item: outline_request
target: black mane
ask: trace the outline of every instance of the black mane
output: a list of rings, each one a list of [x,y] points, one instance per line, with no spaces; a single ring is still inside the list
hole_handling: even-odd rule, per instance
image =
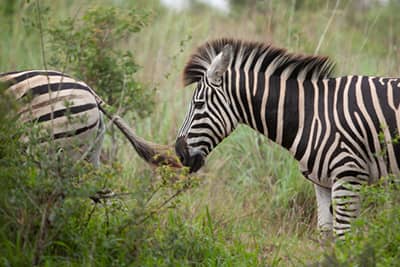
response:
[[[297,78],[300,76],[306,79],[321,79],[331,77],[334,69],[334,63],[328,57],[314,56],[310,56],[288,53],[285,49],[277,48],[269,44],[258,42],[251,42],[234,39],[223,38],[207,42],[199,47],[191,56],[184,69],[183,76],[183,81],[185,86],[198,82],[205,73],[211,63],[213,58],[221,51],[226,44],[230,44],[233,49],[233,59],[231,66],[243,68],[246,63],[249,56],[254,55],[253,60],[250,66],[249,70],[254,69],[257,61],[264,55],[258,72],[265,72],[270,64],[273,63],[273,67],[269,69],[270,75],[279,75],[285,70],[291,67],[291,72],[289,78]]]

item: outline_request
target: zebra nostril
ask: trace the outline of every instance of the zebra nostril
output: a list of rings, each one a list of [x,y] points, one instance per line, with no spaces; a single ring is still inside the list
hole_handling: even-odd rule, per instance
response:
[[[180,136],[177,140],[175,146],[175,150],[178,157],[182,164],[183,163],[185,166],[185,161],[188,157],[189,156],[188,149],[186,141],[186,139],[184,136]]]

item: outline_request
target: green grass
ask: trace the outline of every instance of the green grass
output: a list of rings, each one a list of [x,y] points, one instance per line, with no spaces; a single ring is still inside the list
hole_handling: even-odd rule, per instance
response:
[[[316,241],[316,208],[312,185],[301,176],[296,163],[287,151],[273,144],[247,127],[240,127],[211,154],[204,169],[200,173],[201,180],[199,185],[181,195],[175,206],[163,212],[143,230],[133,228],[124,235],[106,236],[104,208],[98,210],[85,235],[71,235],[69,244],[58,244],[73,255],[74,250],[81,250],[78,258],[57,256],[45,258],[46,266],[101,266],[111,262],[116,266],[213,266],[298,266],[310,264],[320,259],[324,251]],[[150,117],[133,121],[128,114],[125,118],[138,134],[155,142],[173,144],[193,89],[182,87],[181,75],[185,62],[193,49],[207,40],[223,36],[272,42],[293,52],[313,54],[333,9],[333,4],[325,4],[317,11],[290,8],[291,1],[271,1],[270,5],[261,1],[259,9],[249,7],[229,15],[224,15],[203,8],[179,13],[164,10],[154,1],[138,1],[138,6],[152,11],[151,22],[143,31],[122,42],[120,46],[133,52],[141,68],[136,78],[153,88],[157,88],[156,105]],[[387,25],[384,20],[390,10],[378,9],[357,13],[350,2],[343,1],[336,13],[322,44],[319,54],[328,55],[337,63],[337,75],[362,74],[397,76],[400,72],[400,61],[395,34],[397,16]],[[27,27],[25,20],[34,16],[35,1],[18,1],[17,12],[6,21],[10,26],[0,32],[0,71],[43,67],[41,56],[39,32],[31,27]],[[131,191],[145,190],[159,179],[135,154],[125,141],[120,141],[119,161],[122,169],[119,175],[113,176],[112,185]],[[48,24],[68,16],[81,15],[84,10],[93,5],[111,4],[126,7],[131,5],[122,1],[41,1],[42,6],[50,5]],[[30,249],[23,250],[11,241],[5,250],[16,259],[29,257]],[[125,210],[116,214],[121,220],[132,215],[132,209],[137,205],[135,196],[124,200]],[[122,244],[132,245],[132,250],[113,251]],[[382,30],[383,25],[392,29],[386,33]],[[140,179],[148,179],[147,183],[141,184]],[[79,244],[91,240],[88,245]]]

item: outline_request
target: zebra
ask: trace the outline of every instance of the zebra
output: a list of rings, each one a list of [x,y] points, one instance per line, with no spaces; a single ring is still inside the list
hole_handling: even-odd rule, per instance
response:
[[[194,172],[202,167],[208,154],[240,124],[246,124],[288,150],[298,162],[302,175],[314,184],[317,204],[318,229],[323,236],[335,236],[342,239],[350,229],[350,223],[360,214],[360,186],[377,182],[380,177],[399,173],[400,159],[400,144],[394,140],[398,140],[398,130],[400,126],[400,79],[366,76],[355,76],[333,77],[334,63],[327,57],[298,55],[266,43],[225,38],[210,41],[198,47],[187,62],[183,72],[184,85],[197,84],[187,112],[176,139],[175,150],[182,163]]]
[[[50,145],[58,151],[63,151],[67,159],[74,161],[84,158],[96,167],[100,166],[100,157],[105,131],[104,115],[111,119],[114,124],[119,128],[132,145],[140,157],[152,165],[162,165],[166,164],[176,167],[180,166],[171,154],[167,153],[168,147],[151,143],[136,135],[119,116],[112,115],[106,111],[106,105],[93,89],[86,84],[62,72],[51,70],[28,70],[0,73],[0,82],[6,93],[13,95],[19,104],[18,112],[18,120],[23,123],[38,127],[41,131],[36,138],[39,145]],[[21,141],[26,144],[31,136],[25,133]]]

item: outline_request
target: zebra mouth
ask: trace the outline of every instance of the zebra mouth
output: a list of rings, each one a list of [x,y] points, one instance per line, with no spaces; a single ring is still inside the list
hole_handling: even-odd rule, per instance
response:
[[[189,172],[192,173],[197,171],[204,165],[205,159],[204,153],[203,153],[199,151],[193,151],[188,145],[186,141],[186,137],[182,136],[177,139],[175,146],[176,153],[178,156],[181,162],[184,166],[189,167]]]

